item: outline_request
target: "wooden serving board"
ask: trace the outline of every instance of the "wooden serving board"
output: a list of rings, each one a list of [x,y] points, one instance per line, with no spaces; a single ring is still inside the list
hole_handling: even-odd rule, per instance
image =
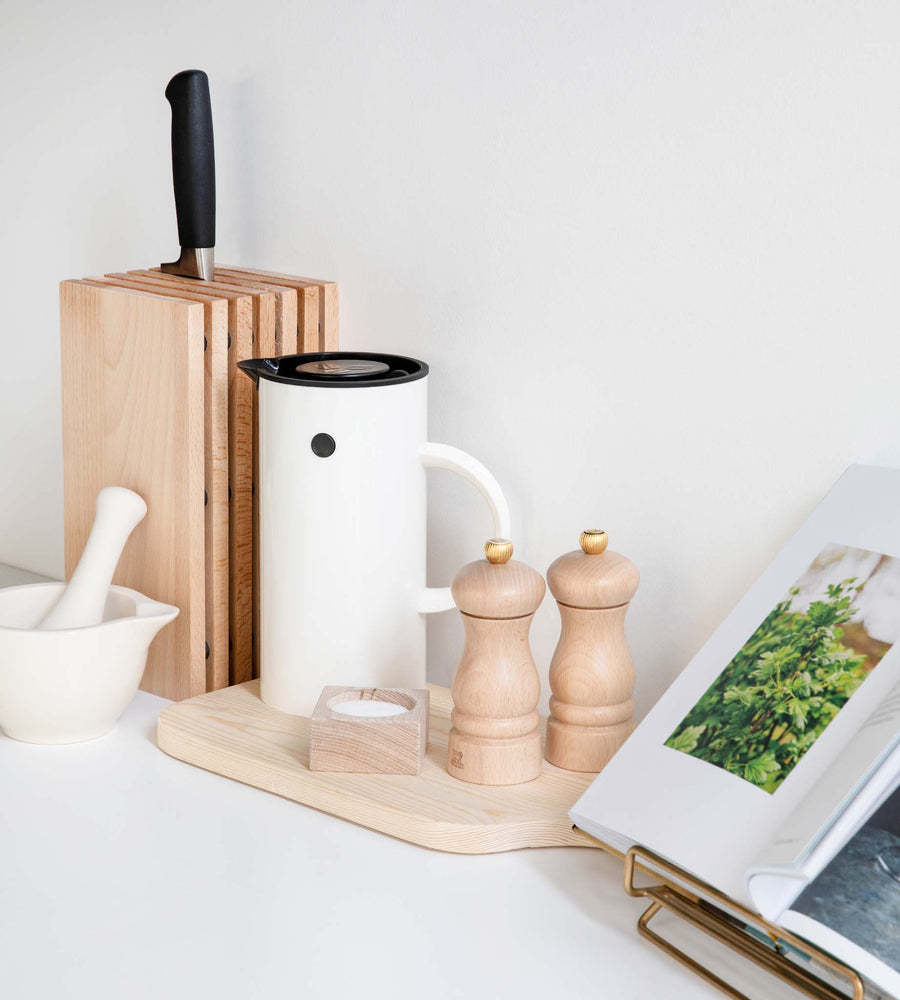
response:
[[[567,813],[595,775],[562,770],[544,762],[542,775],[533,781],[504,788],[467,784],[449,776],[445,770],[452,704],[449,689],[429,685],[431,708],[428,751],[419,775],[378,775],[309,771],[309,720],[277,711],[260,702],[257,680],[176,703],[163,711],[158,719],[158,744],[165,753],[194,765],[415,844],[452,853],[488,854],[530,847],[563,846],[599,847],[598,841],[573,828]]]

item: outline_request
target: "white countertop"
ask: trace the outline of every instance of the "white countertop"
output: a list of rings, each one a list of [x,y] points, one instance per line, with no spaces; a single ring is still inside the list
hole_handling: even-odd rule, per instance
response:
[[[712,998],[721,996],[639,937],[634,924],[644,904],[623,895],[620,863],[599,851],[581,848],[529,850],[482,857],[449,855],[415,847],[170,759],[155,746],[155,721],[166,700],[140,692],[111,736],[69,748],[32,746],[0,736],[0,994],[13,1000],[207,1000],[317,1000],[321,998],[557,998]],[[732,959],[727,965],[743,985],[755,984],[757,996],[788,995]],[[22,579],[0,573],[0,586]],[[701,942],[700,955],[721,954]]]

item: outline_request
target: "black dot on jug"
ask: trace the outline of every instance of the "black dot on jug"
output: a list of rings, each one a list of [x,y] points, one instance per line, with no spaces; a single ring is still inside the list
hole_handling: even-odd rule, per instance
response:
[[[316,456],[324,458],[330,457],[334,452],[336,448],[336,444],[333,438],[327,433],[318,433],[312,438],[311,445],[311,449]]]

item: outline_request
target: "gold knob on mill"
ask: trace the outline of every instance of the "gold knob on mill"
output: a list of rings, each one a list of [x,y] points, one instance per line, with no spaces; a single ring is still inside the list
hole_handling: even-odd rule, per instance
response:
[[[513,554],[513,544],[510,540],[506,539],[493,538],[484,543],[484,553],[487,560],[493,564],[504,564],[510,561]]]
[[[587,529],[580,534],[580,546],[584,553],[591,555],[598,555],[603,553],[607,548],[609,539],[606,531],[598,529]]]

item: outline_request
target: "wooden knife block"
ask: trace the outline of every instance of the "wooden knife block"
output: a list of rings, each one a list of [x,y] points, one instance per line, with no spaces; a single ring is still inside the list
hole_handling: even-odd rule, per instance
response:
[[[256,480],[258,450],[255,389],[250,379],[237,369],[237,362],[249,358],[338,349],[338,292],[336,283],[221,265],[211,282],[173,276],[152,268],[60,283],[66,575],[71,576],[90,531],[97,492],[105,485],[127,486],[145,497],[149,510],[124,549],[114,582],[180,608],[180,614],[152,644],[141,689],[178,701],[250,679],[258,673],[254,636],[259,634]]]

